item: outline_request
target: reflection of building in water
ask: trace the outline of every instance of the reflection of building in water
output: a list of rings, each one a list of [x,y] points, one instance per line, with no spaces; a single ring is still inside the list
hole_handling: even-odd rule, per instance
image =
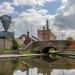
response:
[[[11,61],[9,60],[3,60],[1,61],[0,59],[0,75],[11,75],[13,71],[13,64],[9,62]]]
[[[53,69],[51,73],[51,75],[75,75],[75,69]]]
[[[50,75],[52,71],[52,69],[44,68],[38,68],[38,74],[40,74],[40,73],[44,75]]]
[[[41,75],[39,74],[46,75],[50,75],[51,73],[51,69],[44,68],[46,69],[42,68],[31,68],[25,71],[20,70],[16,70],[13,74],[14,75]]]
[[[66,69],[52,69],[51,72],[49,68],[49,70],[44,69],[44,71],[42,67],[42,69],[38,69],[41,71],[37,71],[39,70],[36,68],[32,68],[31,71],[30,69],[28,74],[27,73],[26,71],[22,72],[21,70],[16,70],[13,75],[70,75],[75,75],[75,69],[68,69],[70,70]]]
[[[65,60],[64,62],[62,58],[62,61],[57,62],[59,61],[53,62],[49,62],[49,65],[47,61],[46,63],[41,59],[40,61],[40,58],[36,59],[35,57],[34,59],[28,58],[27,60],[29,63],[26,62],[25,57],[23,61],[22,59],[20,60],[8,60],[4,59],[6,60],[1,60],[0,63],[0,75],[59,75],[57,74],[61,75],[59,74],[63,75],[63,71],[65,75],[75,75],[75,70],[73,69],[73,70],[69,68],[74,68],[75,68],[75,59],[74,62],[72,58],[72,60],[70,59],[71,60],[66,62]],[[67,68],[63,70],[61,69],[62,70],[58,69],[57,70],[55,69],[51,69],[54,68]],[[32,60],[29,60],[30,59]]]
[[[29,65],[23,61],[24,62],[20,62],[18,65],[17,71],[16,69],[15,72],[12,74],[15,75],[29,75]]]

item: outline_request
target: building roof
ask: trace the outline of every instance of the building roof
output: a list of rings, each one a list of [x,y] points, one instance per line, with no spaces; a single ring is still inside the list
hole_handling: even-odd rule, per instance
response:
[[[37,37],[33,36],[32,35],[32,39],[36,41],[40,41],[39,40]]]
[[[18,39],[22,39],[23,37],[27,37],[27,35],[23,34],[22,35],[18,37]]]
[[[14,32],[8,32],[0,31],[0,38],[14,38]]]
[[[26,34],[22,34],[19,38],[18,36],[18,39],[23,39],[23,37],[31,39],[34,41],[38,40],[39,39],[34,36],[30,37],[29,38]]]

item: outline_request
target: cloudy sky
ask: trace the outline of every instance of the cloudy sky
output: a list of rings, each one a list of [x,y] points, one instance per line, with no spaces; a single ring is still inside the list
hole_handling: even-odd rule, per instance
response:
[[[75,6],[75,0],[0,0],[0,16],[7,14],[11,16],[13,20],[12,20],[14,23],[14,29],[16,36],[18,36],[22,34],[28,32],[26,31],[31,31],[29,32],[33,35],[36,35],[37,33],[37,31],[36,30],[46,24],[46,19],[49,19],[49,25],[51,29],[55,34],[56,36],[61,38],[67,36],[71,36],[75,37],[75,14],[74,10]]]

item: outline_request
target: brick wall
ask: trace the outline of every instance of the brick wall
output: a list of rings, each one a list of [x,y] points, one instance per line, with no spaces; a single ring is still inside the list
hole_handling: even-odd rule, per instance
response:
[[[49,30],[43,30],[45,29],[41,30],[38,30],[38,39],[40,39],[40,41],[46,41],[55,40],[56,38],[53,33]]]

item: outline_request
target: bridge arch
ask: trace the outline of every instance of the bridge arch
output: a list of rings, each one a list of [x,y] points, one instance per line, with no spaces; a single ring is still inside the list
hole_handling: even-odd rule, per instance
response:
[[[58,49],[52,46],[46,46],[48,47],[44,47],[42,50],[42,53],[49,53],[49,50],[56,50]]]

